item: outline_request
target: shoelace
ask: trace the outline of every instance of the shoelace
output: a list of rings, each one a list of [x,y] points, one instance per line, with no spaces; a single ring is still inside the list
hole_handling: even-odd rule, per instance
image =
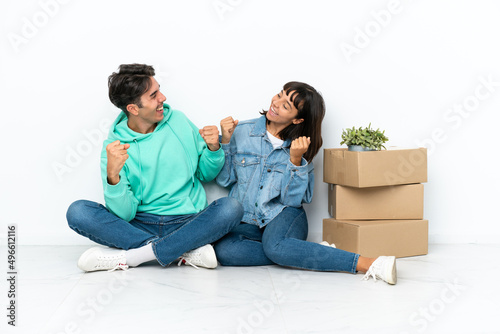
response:
[[[129,269],[129,266],[125,264],[121,263],[118,263],[115,267],[109,270],[108,271],[108,272],[112,272],[119,269],[125,271]]]
[[[376,281],[377,281],[376,272],[379,266],[379,264],[376,260],[370,267],[362,279],[363,280],[369,280],[370,276],[371,277]]]
[[[180,257],[179,259],[178,266],[180,266],[184,263],[192,266],[197,269],[199,269],[199,267],[198,267],[190,261],[184,257]]]
[[[114,255],[116,256],[105,256],[98,259],[98,262],[96,266],[97,269],[101,269],[112,268],[107,271],[113,271],[119,269],[123,270],[127,270],[128,268],[128,264],[127,266],[124,260],[123,262],[125,263],[120,262],[122,256],[118,256]],[[119,262],[116,264],[114,263]]]

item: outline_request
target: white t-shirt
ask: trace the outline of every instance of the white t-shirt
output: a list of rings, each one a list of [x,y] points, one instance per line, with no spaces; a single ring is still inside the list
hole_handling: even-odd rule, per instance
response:
[[[268,131],[266,131],[267,133],[267,135],[272,144],[274,149],[283,145],[284,141],[274,136]]]

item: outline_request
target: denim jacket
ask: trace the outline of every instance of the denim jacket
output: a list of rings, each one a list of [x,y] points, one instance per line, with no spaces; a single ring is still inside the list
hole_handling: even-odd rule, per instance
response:
[[[230,188],[229,196],[238,200],[244,206],[244,215],[241,221],[262,227],[266,225],[273,219],[286,207],[299,207],[304,203],[310,203],[313,195],[314,180],[313,165],[302,158],[301,166],[296,166],[291,163],[289,152],[290,140],[285,141],[283,145],[274,149],[266,133],[266,116],[260,118],[239,122],[233,134],[229,144],[221,144],[225,154],[225,163],[216,180],[219,185]]]

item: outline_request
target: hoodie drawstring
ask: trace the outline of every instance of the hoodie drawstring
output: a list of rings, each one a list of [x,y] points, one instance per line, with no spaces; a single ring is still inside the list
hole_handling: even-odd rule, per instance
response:
[[[167,125],[171,130],[173,132],[177,139],[181,144],[184,150],[189,168],[191,173],[191,177],[193,186],[194,188],[195,184],[194,173],[192,164],[190,162],[190,158],[188,154],[188,152],[183,142],[182,141],[171,126],[170,125],[168,122]]]
[[[132,140],[136,143],[138,152],[139,168],[139,175],[140,187],[141,197],[140,204],[142,205],[143,194],[142,177],[142,167],[140,151],[140,147],[138,142],[136,139]]]

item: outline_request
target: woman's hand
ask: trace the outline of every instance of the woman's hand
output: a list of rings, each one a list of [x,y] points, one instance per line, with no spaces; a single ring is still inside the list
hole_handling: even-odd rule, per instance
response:
[[[234,130],[238,123],[238,120],[235,120],[230,116],[220,121],[220,123],[222,135],[221,142],[223,144],[227,144],[229,143],[233,133],[234,133]]]
[[[290,149],[290,160],[294,165],[299,166],[301,165],[302,156],[306,153],[311,142],[310,137],[308,137],[302,136],[292,141]]]

